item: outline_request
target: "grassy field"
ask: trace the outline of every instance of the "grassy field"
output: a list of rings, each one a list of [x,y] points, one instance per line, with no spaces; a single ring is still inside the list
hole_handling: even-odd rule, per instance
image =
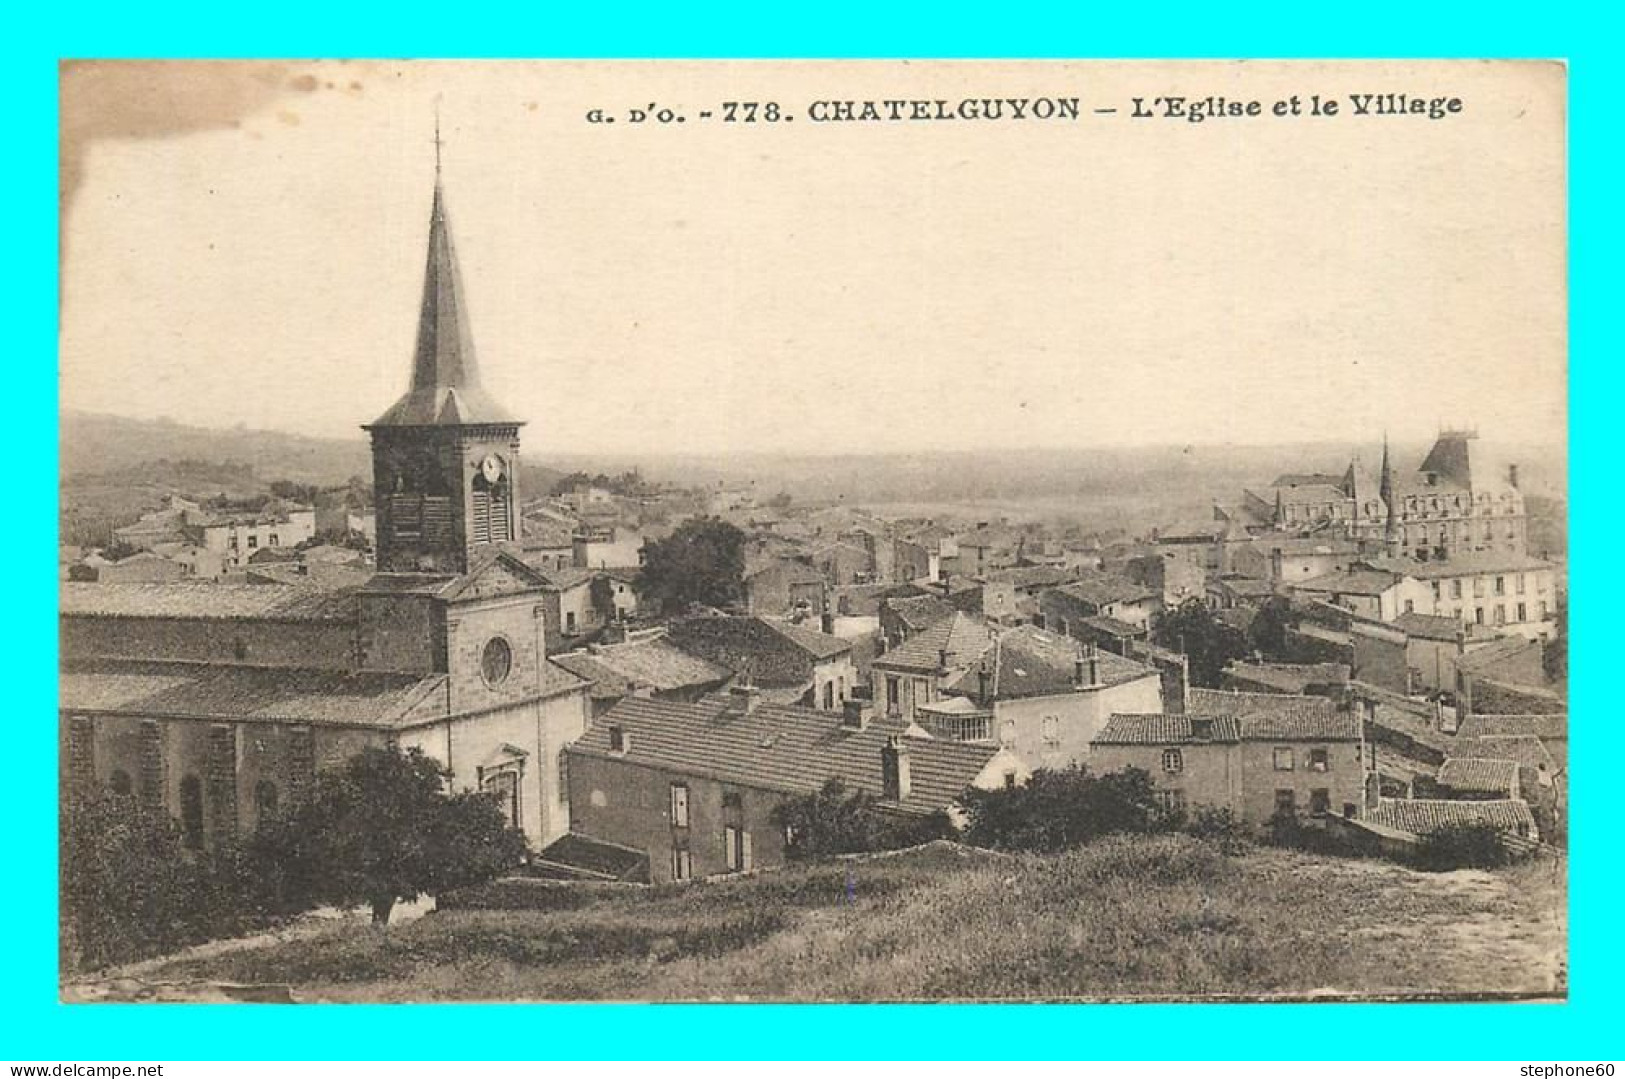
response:
[[[1547,860],[1500,872],[1420,873],[1382,862],[1333,859],[1270,849],[1230,858],[1196,839],[1169,837],[1110,839],[1061,857],[1005,856],[940,845],[884,859],[791,868],[747,878],[651,889],[607,888],[571,893],[570,909],[523,911],[446,910],[384,932],[347,920],[294,939],[142,965],[142,982],[289,984],[297,1000],[847,1000],[1156,997],[1188,995],[1443,994],[1562,994],[1566,951],[1564,867]]]

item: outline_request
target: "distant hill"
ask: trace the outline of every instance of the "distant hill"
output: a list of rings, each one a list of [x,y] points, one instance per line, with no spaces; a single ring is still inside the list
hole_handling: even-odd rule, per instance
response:
[[[359,432],[355,439],[320,439],[280,432],[241,428],[219,429],[188,426],[165,420],[141,420],[102,414],[66,411],[60,417],[60,475],[66,484],[86,475],[104,478],[134,472],[149,482],[157,477],[159,463],[175,472],[177,462],[197,462],[217,466],[244,466],[261,480],[284,479],[323,486],[343,484],[350,476],[371,474],[368,445]],[[205,480],[192,469],[190,478]]]

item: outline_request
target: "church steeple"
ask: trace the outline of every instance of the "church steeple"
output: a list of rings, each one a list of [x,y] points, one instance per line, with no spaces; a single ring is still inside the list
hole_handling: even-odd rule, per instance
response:
[[[1387,433],[1384,432],[1379,494],[1385,508],[1384,531],[1384,541],[1389,555],[1394,553],[1396,525],[1395,498]]]
[[[439,165],[438,121],[436,127],[436,174],[428,233],[428,249],[409,390],[386,412],[366,428],[372,436],[379,570],[388,573],[467,573],[477,547],[515,543],[519,536],[517,474],[520,424],[481,389],[459,267],[452,244]]]
[[[479,383],[479,374],[458,262],[453,248],[442,184],[437,170],[429,227],[427,262],[419,314],[417,339],[409,391],[389,410],[370,427],[516,422],[484,392]]]

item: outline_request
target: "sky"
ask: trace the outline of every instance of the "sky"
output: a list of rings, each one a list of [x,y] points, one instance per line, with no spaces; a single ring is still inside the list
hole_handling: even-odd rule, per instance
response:
[[[1442,425],[1472,425],[1497,442],[1562,442],[1567,428],[1563,70],[1552,64],[712,63],[177,63],[71,64],[62,78],[63,241],[60,382],[62,408],[349,438],[403,393],[410,371],[435,166],[434,125],[439,102],[446,201],[485,387],[527,425],[527,453],[860,453],[1031,447],[1427,439]],[[811,123],[813,100],[1078,96],[1084,114],[1074,123]],[[1389,91],[1462,98],[1463,111],[1439,121],[1410,117],[1271,118],[1275,99]],[[1178,94],[1262,101],[1265,117],[1132,120],[1130,98]],[[725,124],[696,114],[730,100],[778,100],[792,123]],[[656,102],[685,112],[684,124],[627,123],[627,110]],[[616,125],[586,122],[594,107],[622,118]]]

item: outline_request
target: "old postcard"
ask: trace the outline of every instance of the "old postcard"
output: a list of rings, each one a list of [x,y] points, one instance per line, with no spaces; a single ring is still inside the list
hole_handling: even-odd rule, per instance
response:
[[[60,925],[63,999],[257,1001],[1563,999],[1567,993],[1566,69],[1545,62],[83,62],[61,67]]]

